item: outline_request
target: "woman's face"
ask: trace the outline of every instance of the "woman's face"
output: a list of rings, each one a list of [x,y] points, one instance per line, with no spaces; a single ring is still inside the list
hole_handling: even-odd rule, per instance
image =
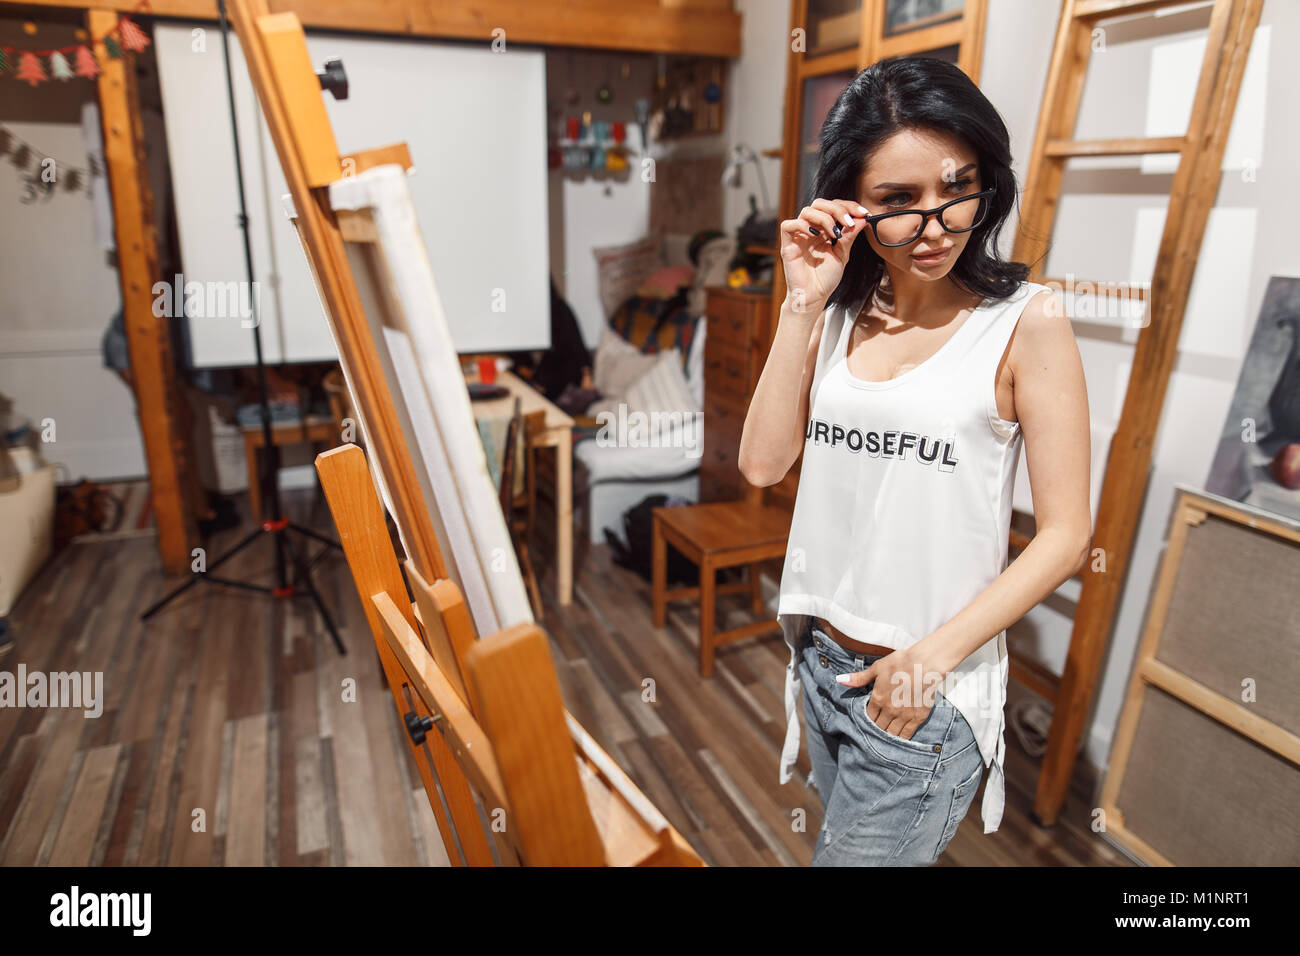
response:
[[[932,209],[962,196],[976,193],[982,190],[976,153],[960,138],[939,131],[906,129],[891,135],[873,154],[859,180],[857,199],[872,215],[906,209]],[[942,278],[953,268],[973,233],[948,233],[935,216],[931,216],[919,238],[902,246],[883,246],[869,227],[865,233],[867,243],[897,273],[904,273],[928,282]],[[898,217],[878,222],[881,239],[898,242],[915,232],[919,217]],[[944,211],[949,226],[960,226],[972,221],[971,216],[981,200],[972,200]]]

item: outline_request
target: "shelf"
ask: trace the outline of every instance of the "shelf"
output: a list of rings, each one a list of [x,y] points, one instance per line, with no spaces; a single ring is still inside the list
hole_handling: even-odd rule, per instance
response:
[[[561,149],[575,148],[602,149],[606,151],[615,151],[627,153],[633,153],[638,152],[624,143],[619,143],[612,140],[601,142],[593,140],[574,140],[562,139],[555,142],[555,147]]]

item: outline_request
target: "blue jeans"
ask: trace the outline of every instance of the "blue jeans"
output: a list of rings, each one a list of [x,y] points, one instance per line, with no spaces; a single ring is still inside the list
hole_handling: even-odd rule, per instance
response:
[[[929,715],[908,740],[885,731],[867,716],[866,705],[875,683],[851,688],[836,682],[836,675],[864,670],[882,655],[859,655],[836,643],[812,617],[801,639],[799,660],[807,743],[813,770],[813,783],[822,801],[823,819],[812,861],[812,866],[931,865],[942,854],[974,800],[985,764],[970,726],[960,712],[937,690]]]

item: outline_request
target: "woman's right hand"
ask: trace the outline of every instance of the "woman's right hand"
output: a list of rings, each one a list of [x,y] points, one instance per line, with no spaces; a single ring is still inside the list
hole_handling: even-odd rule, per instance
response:
[[[864,218],[869,212],[855,201],[818,199],[802,209],[798,217],[780,222],[780,253],[786,281],[786,296],[797,311],[819,314],[841,280],[854,240],[867,227]]]

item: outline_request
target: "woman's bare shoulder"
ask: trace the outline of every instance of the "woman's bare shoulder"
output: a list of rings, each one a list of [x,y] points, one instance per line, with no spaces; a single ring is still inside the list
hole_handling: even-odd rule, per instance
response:
[[[1078,350],[1073,329],[1062,299],[1049,287],[1033,291],[1015,328],[1008,360],[1013,376],[1018,372],[1034,367],[1049,366],[1062,351]]]

